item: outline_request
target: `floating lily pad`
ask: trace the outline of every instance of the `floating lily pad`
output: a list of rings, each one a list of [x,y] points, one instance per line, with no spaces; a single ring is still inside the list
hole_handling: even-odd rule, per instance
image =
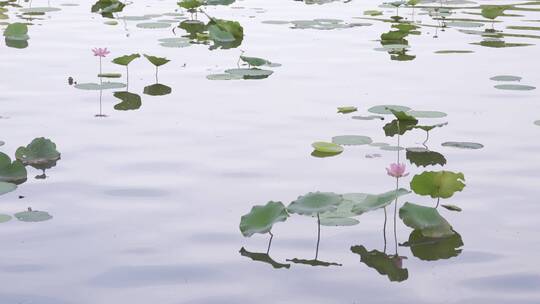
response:
[[[274,224],[278,222],[282,222],[286,220],[288,216],[285,206],[280,202],[269,201],[265,206],[254,206],[249,213],[241,217],[240,228],[241,233],[246,237],[249,237],[256,233],[260,233],[262,234],[270,232]]]
[[[404,148],[400,146],[393,146],[390,145],[386,146],[382,146],[381,145],[380,150],[391,151],[399,151],[404,150]]]
[[[409,107],[397,105],[377,105],[379,106],[375,106],[368,109],[368,112],[376,114],[388,115],[393,113],[390,110],[407,112],[407,111],[411,110]]]
[[[12,183],[4,182],[0,182],[0,195],[2,195],[6,193],[8,193],[15,190],[17,187],[17,185]]]
[[[361,258],[361,262],[367,266],[376,270],[379,274],[387,276],[390,281],[399,282],[407,280],[408,276],[408,270],[402,267],[402,261],[403,257],[398,256],[394,255],[388,255],[382,252],[376,250],[368,251],[365,247],[360,245],[361,246],[352,246],[351,249],[352,252],[358,254]]]
[[[383,12],[378,10],[367,10],[363,12],[364,15],[373,16],[379,16],[383,14]]]
[[[524,91],[528,91],[536,89],[536,87],[527,85],[509,84],[501,84],[499,85],[495,85],[494,87],[501,90],[505,90]]]
[[[452,229],[451,225],[438,213],[437,209],[407,202],[399,209],[399,216],[407,226],[420,231],[423,236],[427,237],[436,238],[447,237],[451,236],[455,233]]]
[[[26,165],[30,165],[34,166],[45,165],[55,162],[60,159],[61,155],[56,148],[56,144],[49,139],[43,137],[32,139],[32,142],[25,147],[20,147],[17,149],[15,154],[17,159]]]
[[[458,206],[450,204],[441,204],[441,206],[448,210],[453,211],[461,212],[462,210],[463,209]]]
[[[162,96],[170,94],[172,92],[172,88],[166,85],[158,83],[151,85],[145,87],[143,91],[144,94],[152,96]]]
[[[378,142],[374,142],[368,145],[371,145],[369,146],[378,147],[389,146],[389,144],[388,143]]]
[[[113,82],[104,82],[100,84],[96,83],[79,83],[74,85],[75,88],[83,90],[100,90],[119,89],[124,88],[127,86],[123,83]]]
[[[28,211],[26,211],[17,213],[14,215],[19,221],[28,222],[39,222],[46,221],[52,219],[52,216],[48,213],[44,211],[37,211],[31,210],[30,207]]]
[[[490,78],[490,80],[497,81],[510,82],[517,81],[521,81],[522,77],[518,76],[508,75],[497,75],[499,76],[494,76]]]
[[[446,123],[442,123],[433,125],[425,125],[419,126],[421,125],[414,126],[414,128],[421,129],[427,132],[431,131],[432,129],[437,128],[443,127],[449,124],[447,123],[449,122],[444,122]]]
[[[13,218],[9,215],[5,214],[0,214],[0,223],[4,223],[9,221]]]
[[[232,74],[236,76],[240,76],[244,79],[262,79],[267,78],[274,73],[272,72],[274,71],[255,68],[245,69],[247,68],[234,68],[236,69],[231,69],[225,70],[225,74],[226,73]]]
[[[19,184],[24,182],[27,178],[27,171],[24,165],[20,160],[16,160],[12,162],[10,157],[4,153],[0,152],[0,182],[6,182],[2,183],[3,187],[8,192],[14,190],[8,183],[14,183]]]
[[[336,136],[332,138],[332,142],[335,144],[342,145],[364,145],[372,143],[372,139],[371,138],[367,136],[355,135],[343,135],[339,136]]]
[[[263,66],[268,66],[273,64],[269,61],[263,58],[255,57],[243,56],[243,55],[239,58],[243,61],[247,63],[251,66],[256,66],[254,67]]]
[[[338,144],[326,142],[316,142],[312,143],[312,146],[316,151],[326,153],[340,153],[344,151],[344,148]]]
[[[429,261],[433,261],[443,259],[447,259],[458,256],[463,251],[459,248],[464,245],[461,237],[457,232],[448,237],[440,238],[432,238],[423,236],[420,230],[413,230],[410,235],[408,241],[403,244],[403,246],[408,246],[414,256],[422,260]]]
[[[109,21],[105,21],[104,24],[114,26],[114,25],[118,25],[118,22],[115,20],[107,20]]]
[[[464,181],[465,179],[463,173],[457,173],[449,171],[427,171],[414,176],[410,183],[411,188],[416,194],[423,195],[428,195],[434,198],[449,198],[456,192],[462,191],[465,186]]]
[[[300,196],[297,200],[293,201],[287,208],[290,213],[294,213],[302,215],[307,215],[312,216],[317,214],[335,210],[338,206],[343,200],[342,196],[335,193],[329,192],[311,192],[303,196]]]
[[[97,77],[102,78],[119,78],[123,75],[119,73],[102,73],[97,75],[99,76]]]
[[[480,149],[484,147],[483,145],[479,143],[469,142],[455,142],[449,141],[451,142],[445,142],[441,144],[442,146],[447,147],[451,147],[463,149]]]
[[[338,107],[337,110],[338,113],[346,114],[350,113],[355,112],[358,110],[357,107],[351,106],[345,106],[341,107]]]
[[[138,28],[149,29],[157,29],[168,28],[172,25],[170,23],[160,22],[147,22],[143,23],[139,23],[136,25]]]
[[[352,116],[352,119],[361,120],[384,120],[384,118],[383,116],[375,115],[370,115],[366,116]]]
[[[20,9],[20,12],[25,13],[33,14],[34,13],[44,13],[60,11],[62,10],[60,8],[48,7],[34,7],[32,8],[24,8]]]
[[[463,54],[474,53],[474,51],[468,50],[438,50],[440,51],[435,51],[436,54]]]
[[[212,80],[236,80],[243,79],[243,76],[234,74],[226,73],[223,73],[219,74],[211,74],[206,76],[207,79]]]
[[[417,118],[442,118],[447,116],[447,114],[443,112],[437,111],[420,111],[412,110],[406,113]]]
[[[191,45],[189,39],[183,37],[181,38],[166,38],[158,39],[159,43],[160,41],[160,46],[172,48],[180,48],[187,47]]]

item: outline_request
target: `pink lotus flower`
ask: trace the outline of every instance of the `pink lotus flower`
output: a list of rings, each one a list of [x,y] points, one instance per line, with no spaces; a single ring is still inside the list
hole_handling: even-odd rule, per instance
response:
[[[94,52],[94,56],[105,57],[111,53],[106,49],[108,48],[95,48],[91,50]]]
[[[387,172],[388,175],[397,178],[404,177],[408,175],[409,175],[409,173],[405,173],[406,166],[403,164],[392,163],[389,168],[386,168]]]

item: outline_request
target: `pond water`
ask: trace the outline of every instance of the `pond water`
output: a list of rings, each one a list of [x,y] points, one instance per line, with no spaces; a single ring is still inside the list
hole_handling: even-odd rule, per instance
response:
[[[540,187],[540,114],[539,71],[540,2],[512,1],[426,1],[386,4],[380,1],[208,1],[192,14],[172,1],[103,1],[7,1],[0,1],[0,29],[6,37],[0,48],[1,153],[0,216],[1,253],[0,302],[45,304],[148,303],[540,303],[540,267],[536,260],[540,245]],[[248,223],[251,207],[269,202],[295,203],[287,211],[279,204],[270,204],[280,213],[264,228],[244,222],[254,235],[239,230],[242,215]],[[395,162],[406,165],[407,176],[392,178],[385,169]],[[129,65],[129,84],[125,65],[111,63],[115,57],[140,53]],[[143,54],[169,59],[157,69]],[[320,226],[319,244],[317,214],[323,223],[356,224],[351,226]],[[329,217],[324,211],[337,209],[349,215]],[[122,73],[120,78],[96,77],[100,73]],[[108,48],[103,57],[94,56],[93,48]],[[340,153],[313,152],[316,148],[344,150]],[[404,193],[395,201],[396,181]],[[444,209],[442,205],[457,205],[461,212]],[[387,196],[349,195],[353,193],[383,194]],[[427,133],[420,126],[438,125]],[[267,248],[272,221],[272,245]],[[372,208],[359,213],[370,202]]]

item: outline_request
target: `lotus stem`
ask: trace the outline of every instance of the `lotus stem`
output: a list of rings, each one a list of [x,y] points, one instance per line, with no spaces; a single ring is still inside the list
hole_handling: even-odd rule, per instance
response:
[[[155,75],[156,83],[158,83],[158,66],[156,66],[156,70]]]
[[[320,216],[318,212],[317,215],[318,231],[317,239],[316,250],[315,260],[317,260],[318,256],[319,247],[320,239]]]
[[[266,254],[268,255],[269,253],[272,242],[273,237],[274,235],[270,232],[272,231],[269,231],[270,237],[268,245]]]
[[[102,58],[100,55],[99,60],[99,74],[102,74]]]
[[[386,237],[386,231],[387,215],[386,206],[382,209],[384,209],[384,222],[383,231],[384,247],[384,253],[386,253],[387,240]]]
[[[396,178],[396,195],[394,209],[394,224],[393,228],[394,230],[395,248],[396,255],[398,254],[397,249],[398,251],[397,233],[397,229],[396,225],[397,221],[397,208],[398,196],[399,178]]]
[[[129,68],[127,64],[126,67],[126,91],[129,91]]]
[[[426,144],[429,139],[429,131],[426,131],[426,138],[424,142],[423,143],[424,146],[426,146]]]
[[[439,205],[440,201],[440,200],[439,196],[437,199],[437,203],[435,208],[437,209]]]

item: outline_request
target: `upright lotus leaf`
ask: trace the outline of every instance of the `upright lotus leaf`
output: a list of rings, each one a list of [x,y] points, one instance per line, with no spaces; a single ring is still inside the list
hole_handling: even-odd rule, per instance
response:
[[[481,15],[486,18],[493,20],[500,16],[504,15],[504,11],[512,7],[508,6],[500,5],[481,5]]]
[[[125,66],[129,65],[132,61],[138,58],[140,58],[140,54],[136,53],[133,53],[135,54],[121,56],[116,58],[111,61],[114,63],[120,65]]]
[[[359,245],[351,247],[351,251],[356,254],[360,255],[361,261],[363,263],[367,266],[376,270],[379,274],[387,276],[390,281],[396,282],[400,282],[404,281],[408,279],[408,269],[403,268],[402,261],[403,257],[398,256],[394,255],[388,255],[382,252],[376,250],[368,251],[364,246]]]
[[[269,201],[265,206],[254,206],[249,213],[241,217],[240,228],[241,233],[246,237],[249,237],[256,233],[260,233],[262,234],[270,232],[274,224],[278,222],[282,222],[286,220],[288,216],[285,206],[280,202]]]
[[[291,213],[296,213],[296,214],[312,216],[322,213],[330,211],[336,210],[338,205],[344,200],[341,195],[331,192],[311,192],[307,194],[302,196],[301,196],[296,200],[292,202],[286,209]]]
[[[392,137],[396,135],[403,135],[408,131],[412,130],[415,126],[417,123],[417,121],[407,120],[399,121],[398,119],[394,119],[389,123],[384,126],[382,126],[386,136]]]
[[[395,110],[391,108],[388,108],[389,111],[394,115],[397,120],[401,122],[404,121],[409,121],[418,122],[418,120],[414,117],[408,114],[404,111]]]
[[[39,222],[46,221],[52,219],[52,216],[48,213],[44,211],[39,211],[33,210],[29,207],[28,210],[23,212],[16,213],[14,216],[20,221],[27,222]]]
[[[464,245],[460,233],[456,233],[448,237],[442,238],[436,238],[426,237],[422,235],[421,231],[417,230],[413,230],[410,235],[408,241],[401,245],[404,246],[408,246],[414,256],[422,260],[433,261],[443,259],[447,259],[458,256],[462,251],[462,249],[458,249]]]
[[[17,185],[12,183],[4,182],[0,182],[0,195],[2,195],[6,193],[8,193],[15,190],[17,187]]]
[[[17,149],[15,154],[16,158],[26,165],[40,165],[55,162],[60,159],[61,155],[56,148],[56,144],[49,139],[42,137],[38,138],[35,138],[30,144],[25,147],[20,147]]]
[[[277,262],[270,257],[267,253],[261,253],[251,252],[247,251],[244,247],[242,247],[239,252],[241,255],[249,258],[255,261],[258,261],[270,264],[273,268],[277,269],[284,268],[288,269],[290,268],[290,264],[284,264]]]
[[[115,105],[114,108],[116,110],[123,111],[132,110],[136,110],[140,108],[142,104],[141,98],[140,95],[133,93],[125,91],[121,91],[123,92],[114,92],[113,96],[121,100],[121,102]]]
[[[407,226],[416,230],[419,230],[423,236],[434,238],[442,238],[451,236],[455,233],[452,229],[451,225],[439,214],[436,208],[427,207],[407,202],[399,209],[399,216]]]
[[[259,66],[270,65],[271,63],[271,62],[265,59],[257,57],[253,57],[243,56],[243,55],[239,57],[243,61],[247,63],[251,66]]]
[[[419,147],[406,148],[406,159],[412,163],[419,167],[421,166],[425,167],[429,166],[438,165],[444,166],[447,161],[445,157],[441,153],[429,150],[425,148]]]
[[[351,212],[358,215],[385,207],[391,203],[397,198],[404,195],[411,193],[411,192],[403,188],[398,188],[400,189],[388,191],[377,195],[360,193],[351,193],[343,194],[343,199],[346,201],[350,201],[354,203],[351,209]]]
[[[206,3],[202,0],[183,0],[177,3],[180,7],[181,7],[188,10],[193,10],[205,4]]]
[[[144,57],[148,59],[147,60],[157,67],[161,66],[171,61],[167,59],[166,58],[153,56],[144,54]]]
[[[212,18],[207,26],[208,28],[209,38],[217,44],[221,46],[227,46],[230,44],[231,47],[235,47],[239,45],[243,39],[243,27],[238,22],[234,21],[224,20]],[[222,44],[225,43],[225,45]]]
[[[22,23],[12,23],[8,25],[4,31],[3,36],[10,39],[16,39],[27,40],[29,39],[27,34],[28,32],[28,28],[26,24]]]
[[[24,165],[21,161],[17,160],[12,162],[10,157],[4,153],[0,152],[0,181],[2,182],[19,184],[24,182],[27,178],[27,171]],[[8,190],[12,187],[8,185],[4,185],[5,189],[10,191],[14,190]]]
[[[414,176],[410,183],[411,188],[416,194],[423,195],[429,195],[433,198],[450,198],[456,191],[462,191],[465,186],[463,182],[465,179],[463,173],[458,173],[442,170],[444,171],[426,171],[421,174]]]
[[[124,9],[125,5],[125,4],[117,0],[98,0],[91,8],[91,12],[100,14],[105,18],[114,18],[113,12],[114,13],[120,12]]]
[[[423,130],[427,132],[428,132],[435,128],[442,127],[448,125],[448,122],[446,122],[444,123],[437,124],[433,125],[419,126],[418,125],[413,127],[416,128],[421,129]]]

